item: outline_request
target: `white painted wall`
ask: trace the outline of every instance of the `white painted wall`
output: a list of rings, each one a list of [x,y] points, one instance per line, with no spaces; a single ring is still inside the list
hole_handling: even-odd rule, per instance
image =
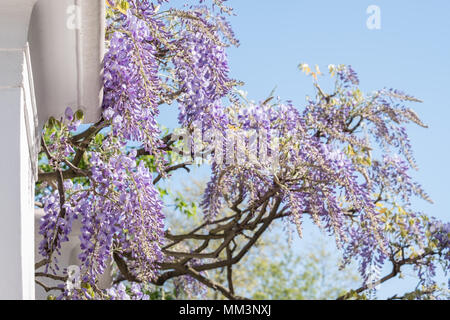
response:
[[[75,110],[82,109],[85,115],[85,122],[96,122],[100,117],[100,107],[102,100],[102,61],[104,49],[105,25],[104,21],[105,11],[105,0],[38,0],[33,8],[30,23],[28,37],[34,76],[37,80],[35,84],[40,128],[41,128],[51,115],[57,119],[63,116],[66,108],[70,107]]]
[[[28,50],[25,48],[20,50],[0,49],[0,69],[9,71],[0,74],[0,143],[2,150],[0,158],[1,177],[0,184],[0,201],[2,205],[0,211],[0,243],[2,254],[0,266],[0,273],[4,276],[0,277],[0,299],[34,299],[34,249],[33,242],[34,226],[33,222],[34,204],[34,179],[36,170],[35,151],[35,128],[37,124],[32,91],[29,77],[30,73],[27,56]]]

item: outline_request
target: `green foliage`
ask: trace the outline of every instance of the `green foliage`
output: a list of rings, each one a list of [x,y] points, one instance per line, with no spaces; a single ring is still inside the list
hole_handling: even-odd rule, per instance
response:
[[[253,295],[253,299],[301,300],[308,299],[333,299],[345,292],[344,288],[353,279],[356,283],[357,277],[348,271],[343,275],[337,272],[326,273],[331,269],[324,268],[328,263],[330,256],[330,252],[324,249],[316,251],[311,251],[303,257],[287,251],[279,261],[273,261],[269,259],[257,259],[250,272],[254,274],[258,280],[258,286]]]
[[[174,200],[175,202],[175,209],[181,212],[186,215],[186,216],[191,217],[195,216],[197,214],[197,210],[198,208],[196,202],[190,202],[185,200],[183,196],[180,192],[177,192],[177,195]]]

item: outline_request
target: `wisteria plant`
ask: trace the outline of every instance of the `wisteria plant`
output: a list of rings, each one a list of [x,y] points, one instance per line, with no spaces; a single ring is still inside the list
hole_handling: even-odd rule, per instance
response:
[[[450,259],[449,242],[450,224],[415,211],[410,202],[415,196],[431,201],[419,184],[412,180],[410,171],[415,165],[405,125],[412,123],[426,127],[407,105],[420,100],[397,90],[385,88],[366,95],[360,90],[358,76],[349,65],[328,65],[328,73],[334,84],[330,93],[324,91],[319,83],[320,70],[301,63],[300,69],[311,77],[315,92],[302,107],[272,96],[257,103],[248,101],[239,89],[242,83],[230,78],[226,47],[240,45],[226,19],[234,13],[223,0],[203,1],[177,9],[162,0],[107,0],[106,54],[104,58],[104,94],[101,119],[90,125],[81,125],[83,117],[81,110],[67,109],[64,119],[50,119],[42,132],[39,175],[36,198],[45,211],[39,231],[42,239],[38,250],[44,259],[36,264],[38,278],[60,280],[61,286],[49,288],[41,280],[36,281],[47,290],[59,290],[61,299],[141,299],[156,298],[148,286],[163,286],[169,281],[176,281],[187,291],[201,292],[202,285],[216,290],[229,299],[246,298],[235,295],[232,270],[266,231],[278,221],[296,229],[302,237],[302,221],[309,218],[335,240],[344,257],[343,265],[356,261],[364,283],[338,299],[363,298],[380,284],[400,274],[402,267],[412,265],[419,279],[417,290],[398,298],[420,299],[449,297],[444,288],[439,288],[435,281],[437,266],[448,272]],[[175,235],[166,227],[163,211],[165,189],[157,183],[169,179],[174,170],[188,170],[200,160],[211,165],[211,177],[199,206],[204,216],[202,223],[192,230]],[[81,222],[80,253],[81,287],[67,286],[67,271],[57,264],[62,244],[69,239],[75,221]],[[183,133],[164,131],[157,119],[160,109],[171,105],[178,106],[178,121]],[[98,279],[112,263],[117,271],[110,289],[99,288]],[[208,271],[222,269],[227,273],[227,284],[216,283],[208,277]],[[392,265],[392,273],[373,278],[387,263]]]

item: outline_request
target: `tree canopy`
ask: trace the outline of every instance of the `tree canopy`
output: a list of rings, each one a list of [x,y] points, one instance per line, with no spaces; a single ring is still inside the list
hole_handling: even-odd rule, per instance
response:
[[[129,0],[108,0],[106,40],[107,52],[104,59],[104,92],[102,117],[95,124],[81,125],[83,117],[81,110],[67,109],[64,119],[50,119],[42,134],[37,198],[46,212],[39,230],[43,238],[38,251],[45,258],[36,264],[42,277],[61,280],[61,299],[89,299],[154,298],[145,285],[162,286],[168,281],[177,281],[186,293],[206,287],[230,299],[249,298],[237,294],[233,282],[233,270],[249,253],[261,237],[279,220],[287,229],[293,227],[302,238],[302,222],[309,218],[335,241],[343,256],[343,266],[353,262],[358,264],[362,285],[335,298],[362,298],[379,284],[397,276],[403,266],[412,265],[419,279],[418,289],[404,298],[439,298],[444,295],[435,282],[436,267],[441,266],[446,273],[449,268],[449,224],[414,210],[410,201],[415,197],[431,201],[419,184],[412,179],[410,171],[416,167],[406,127],[410,123],[427,127],[408,105],[420,102],[417,98],[395,89],[385,88],[369,93],[361,92],[357,73],[349,65],[329,65],[327,85],[323,86],[320,68],[301,63],[298,68],[311,78],[315,93],[303,106],[296,106],[271,94],[257,102],[249,101],[240,89],[243,83],[230,78],[226,48],[240,45],[226,18],[234,13],[223,0],[203,1],[180,9],[171,7],[169,1]],[[168,192],[159,182],[170,179],[174,170],[187,170],[201,162],[211,165],[211,176],[199,203],[177,199],[177,208],[186,214],[185,219],[200,209],[202,216],[195,226],[174,232],[165,226],[164,198]],[[67,270],[59,270],[57,257],[63,242],[67,241],[75,220],[81,221],[80,254],[81,288],[66,286]],[[165,131],[157,120],[160,109],[177,105],[179,130]],[[108,291],[98,288],[98,278],[112,260],[117,270],[115,284]],[[226,273],[225,284],[209,276],[218,269]],[[393,266],[390,274],[377,276],[385,264]],[[272,273],[280,272],[275,265],[268,264],[259,269],[270,268]],[[291,297],[304,297],[299,293]]]

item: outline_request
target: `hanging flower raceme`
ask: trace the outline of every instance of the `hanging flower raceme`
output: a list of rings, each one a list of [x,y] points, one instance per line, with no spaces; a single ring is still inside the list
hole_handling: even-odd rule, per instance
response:
[[[135,155],[118,155],[105,160],[98,154],[93,153],[91,157],[91,187],[87,189],[80,188],[74,191],[73,200],[76,205],[71,209],[76,211],[82,222],[81,237],[81,246],[82,252],[80,259],[86,269],[86,281],[93,280],[98,274],[102,274],[114,250],[122,254],[127,253],[132,261],[133,259],[139,267],[134,270],[136,277],[142,280],[149,280],[155,277],[156,271],[156,262],[162,258],[161,247],[163,238],[164,218],[161,210],[162,204],[159,195],[152,182],[152,175],[142,162],[137,167]]]
[[[111,156],[94,152],[90,153],[90,170],[85,172],[87,181],[73,184],[71,180],[64,181],[64,203],[61,207],[60,190],[48,191],[43,198],[45,215],[40,226],[40,234],[44,237],[39,248],[40,254],[50,260],[47,264],[54,271],[58,270],[57,259],[62,243],[68,241],[75,219],[81,222],[80,248],[81,274],[83,282],[95,285],[99,275],[103,274],[110,262],[115,251],[135,263],[136,267],[131,271],[138,280],[149,281],[157,274],[157,261],[161,261],[162,257],[161,247],[163,243],[164,229],[164,218],[159,193],[153,185],[153,175],[142,161],[137,165],[136,152],[125,155],[119,153],[107,139],[103,145]]]
[[[218,34],[214,29],[218,29],[203,19],[201,11],[196,11],[196,17],[201,23],[195,23],[189,20],[184,20],[185,27],[180,33],[180,40],[176,43],[179,51],[173,61],[174,63],[177,78],[181,85],[182,94],[178,100],[180,112],[178,118],[181,125],[188,127],[194,121],[206,122],[212,117],[217,117],[219,122],[222,118],[221,111],[216,109],[222,109],[220,99],[226,95],[230,90],[231,86],[231,81],[228,76],[229,70],[224,45],[219,39]],[[205,33],[205,29],[210,31]]]

